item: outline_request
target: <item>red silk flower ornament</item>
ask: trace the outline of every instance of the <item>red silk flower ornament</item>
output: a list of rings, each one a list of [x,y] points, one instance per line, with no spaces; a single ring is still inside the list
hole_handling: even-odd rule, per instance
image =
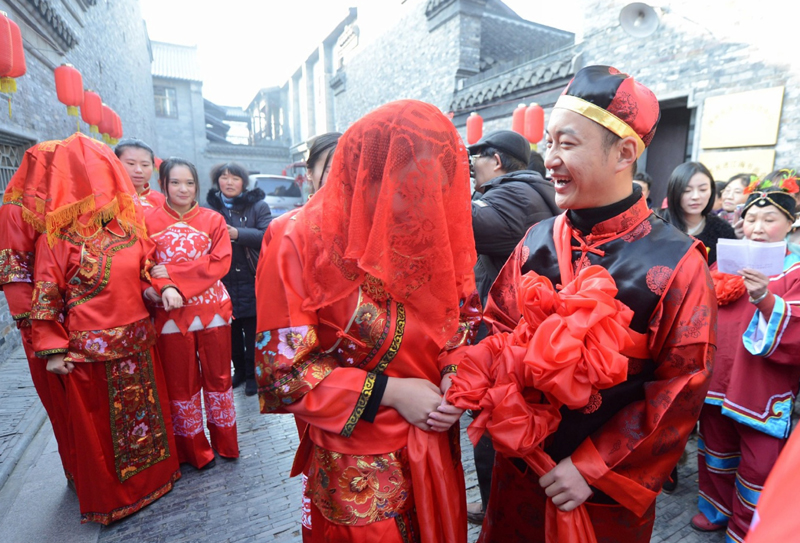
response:
[[[81,107],[81,116],[84,122],[90,125],[90,133],[95,134],[99,132],[99,126],[102,122],[103,118],[103,107],[100,95],[90,90],[84,92],[83,104]]]
[[[720,307],[727,305],[737,300],[746,293],[746,289],[743,276],[738,275],[722,273],[717,270],[713,270],[710,274],[713,281],[717,302]]]
[[[490,336],[464,353],[447,396],[447,400],[461,409],[481,410],[467,431],[474,444],[488,429],[496,449],[503,454],[521,458],[541,477],[557,465],[543,449],[544,440],[558,429],[561,405],[574,409],[586,406],[597,390],[613,387],[627,379],[628,357],[622,353],[636,346],[629,327],[634,312],[615,298],[618,291],[614,280],[605,268],[589,265],[559,292],[554,289],[550,280],[533,272],[524,275],[517,292],[517,305],[522,317],[513,331]],[[597,542],[588,513],[583,505],[570,512],[561,512],[548,498],[546,513],[547,543]]]
[[[783,179],[778,182],[778,186],[785,191],[791,194],[795,194],[800,192],[800,188],[797,184],[797,177],[794,170],[785,172]]]
[[[12,94],[16,92],[17,88],[15,79],[25,74],[27,69],[21,32],[19,26],[7,16],[4,12],[0,12],[0,92],[7,94]],[[9,117],[11,117],[11,102],[9,97]]]

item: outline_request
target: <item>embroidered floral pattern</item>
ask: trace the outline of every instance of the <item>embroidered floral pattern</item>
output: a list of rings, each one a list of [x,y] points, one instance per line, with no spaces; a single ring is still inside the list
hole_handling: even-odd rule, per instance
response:
[[[278,330],[279,341],[277,349],[278,354],[289,360],[293,361],[303,357],[317,342],[316,333],[315,329],[308,326],[299,326],[301,327],[286,328]]]
[[[195,261],[200,257],[208,254],[211,248],[212,242],[208,234],[181,222],[176,222],[166,230],[151,236],[156,245],[155,260],[159,262],[180,263]]]
[[[190,400],[181,401],[177,400],[170,401],[174,434],[178,436],[191,438],[203,431],[203,423],[201,399],[200,392],[196,392]]]
[[[17,251],[10,249],[4,249],[0,251],[0,285],[15,282],[31,282],[31,276],[33,268],[34,258],[34,252],[29,252]]]
[[[469,345],[473,341],[482,317],[482,308],[477,290],[467,299],[461,301],[459,313],[460,313],[459,324],[458,328],[455,334],[444,346],[444,350],[450,350],[463,345]]]
[[[646,236],[651,233],[652,229],[650,222],[645,220],[637,226],[630,232],[622,237],[621,239],[626,242],[630,243],[638,240]]]
[[[232,387],[224,392],[216,392],[204,390],[204,395],[208,424],[220,427],[233,427],[236,423],[236,417]]]
[[[56,283],[44,281],[36,281],[34,284],[33,297],[30,319],[34,320],[59,320],[63,318],[64,306],[64,295]]]
[[[114,459],[118,478],[122,482],[145,469],[170,456],[166,429],[155,383],[152,359],[149,350],[135,356],[111,361],[105,363],[109,391],[111,431],[114,451]]]
[[[309,492],[314,503],[326,519],[337,524],[361,526],[396,517],[407,512],[413,504],[411,478],[405,449],[396,452],[377,455],[347,455],[316,447],[309,471]]]
[[[149,317],[132,323],[109,329],[85,331],[70,331],[68,359],[74,362],[88,362],[107,361],[119,358],[128,357],[148,349],[156,342],[156,334]]]
[[[672,269],[666,266],[654,266],[646,273],[646,282],[649,289],[654,293],[659,296],[663,294],[673,273]]]
[[[264,413],[278,411],[283,405],[293,403],[313,388],[337,366],[335,359],[315,353],[305,356],[318,346],[316,328],[311,325],[293,329],[289,328],[277,331],[258,333],[256,339],[257,348],[255,374],[259,387],[260,410]],[[287,331],[305,328],[307,333],[297,341],[303,345],[303,352],[288,347],[287,336],[293,341],[298,338]],[[286,344],[283,352],[294,355],[289,358],[279,352],[279,346],[282,341]],[[286,332],[281,341],[281,331]]]

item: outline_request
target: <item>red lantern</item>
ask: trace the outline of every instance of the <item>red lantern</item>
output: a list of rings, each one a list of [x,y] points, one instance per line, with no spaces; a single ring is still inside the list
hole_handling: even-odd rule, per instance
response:
[[[79,71],[69,64],[65,64],[55,68],[55,80],[58,100],[62,103],[67,106],[68,115],[78,117],[78,108],[82,105],[84,97],[82,76]]]
[[[519,104],[512,114],[512,130],[524,136],[525,120],[525,114],[526,108],[525,104]]]
[[[525,125],[524,134],[526,138],[532,144],[537,144],[543,138],[544,132],[544,124],[545,116],[543,108],[536,103],[531,103],[525,111]]]
[[[482,137],[483,127],[483,119],[478,113],[472,112],[466,121],[467,131],[467,141],[469,145],[476,143]]]
[[[107,105],[103,104],[102,107],[103,114],[101,123],[98,126],[98,131],[102,134],[104,142],[109,143],[110,141],[110,133],[112,132],[114,125],[114,111]]]
[[[26,65],[22,38],[19,26],[13,21],[8,18],[4,12],[0,12],[0,92],[11,94],[17,91],[15,78],[20,77],[26,73]]]
[[[90,125],[90,133],[98,133],[98,127],[101,123],[103,119],[103,107],[101,97],[93,91],[88,90],[84,92],[84,99],[81,108],[81,116],[84,122]]]
[[[122,138],[123,132],[121,119],[119,115],[114,111],[114,117],[113,130],[110,134],[113,141],[113,145],[116,145],[118,141]]]

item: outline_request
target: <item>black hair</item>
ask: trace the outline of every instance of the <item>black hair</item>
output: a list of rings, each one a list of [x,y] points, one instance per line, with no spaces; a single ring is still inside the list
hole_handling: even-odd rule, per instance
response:
[[[159,168],[159,185],[164,196],[168,198],[169,195],[167,187],[168,179],[172,168],[176,166],[184,166],[189,169],[194,179],[196,188],[195,199],[199,193],[199,181],[196,167],[191,162],[179,157],[170,157],[162,162]]]
[[[713,208],[716,196],[716,192],[713,177],[711,173],[702,163],[696,162],[687,162],[680,165],[674,169],[669,178],[667,188],[667,195],[669,222],[674,226],[685,232],[688,230],[685,220],[685,216],[681,204],[681,199],[684,192],[688,186],[691,179],[695,175],[699,173],[708,177],[711,185],[709,201],[701,213],[703,217],[707,216]]]
[[[528,170],[536,171],[544,178],[546,178],[546,168],[544,164],[544,158],[537,152],[531,152],[530,158],[527,167]]]
[[[150,154],[152,163],[155,163],[155,155],[153,149],[143,141],[133,138],[127,138],[118,142],[118,143],[113,151],[119,159],[126,149],[131,148],[136,148],[144,150]]]
[[[501,167],[506,173],[527,169],[528,165],[522,161],[504,152],[493,147],[485,147],[480,150],[479,156],[486,157],[492,157],[496,154],[499,155]]]
[[[653,178],[647,173],[645,171],[641,171],[636,173],[633,177],[633,181],[639,181],[645,183],[650,189],[652,186]]]
[[[333,154],[337,146],[339,139],[342,135],[340,132],[330,132],[316,136],[309,147],[308,158],[306,161],[306,166],[308,170],[312,170],[325,152],[330,151],[327,155],[324,165],[323,171],[328,167],[331,162]]]
[[[720,181],[715,181],[714,184],[715,184],[716,196],[717,198],[721,198],[723,192],[729,183],[730,182]]]
[[[733,176],[727,181],[726,186],[736,181],[739,181],[743,187],[747,187],[750,183],[751,177],[755,176],[755,174],[749,173],[740,173]]]
[[[242,191],[247,189],[249,185],[249,174],[246,168],[242,165],[236,162],[227,162],[213,166],[210,176],[213,184],[219,191],[219,179],[222,175],[227,174],[241,178],[243,182]]]

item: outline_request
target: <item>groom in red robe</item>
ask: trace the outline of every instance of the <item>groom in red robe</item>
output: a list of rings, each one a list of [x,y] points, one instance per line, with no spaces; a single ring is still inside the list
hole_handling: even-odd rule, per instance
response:
[[[543,449],[557,465],[539,478],[520,455],[498,454],[494,466],[491,493],[480,542],[545,541],[545,505],[548,497],[560,511],[570,511],[584,504],[598,541],[649,542],[655,517],[655,501],[663,483],[679,459],[702,406],[715,347],[716,305],[702,244],[663,222],[649,210],[640,190],[632,181],[638,159],[652,139],[660,116],[658,101],[651,91],[631,77],[609,66],[589,66],[579,71],[553,107],[547,131],[546,167],[552,171],[557,205],[568,212],[561,218],[546,219],[530,229],[492,286],[485,316],[492,334],[513,331],[520,321],[517,292],[526,273],[533,272],[550,280],[558,291],[588,266],[604,267],[617,285],[616,299],[634,312],[627,331],[635,346],[619,352],[627,358],[627,377],[614,386],[594,392],[582,408],[561,407],[559,427],[543,441]],[[458,405],[457,396],[470,388],[468,373],[459,373],[447,398]],[[504,353],[513,353],[511,335]]]

